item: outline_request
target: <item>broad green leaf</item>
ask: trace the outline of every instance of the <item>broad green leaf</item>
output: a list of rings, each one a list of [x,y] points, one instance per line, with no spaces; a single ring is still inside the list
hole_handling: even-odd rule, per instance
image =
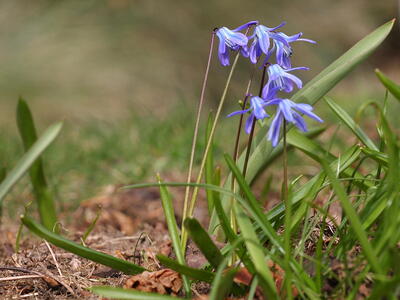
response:
[[[57,221],[55,206],[54,200],[47,184],[41,158],[39,156],[36,161],[32,165],[29,171],[32,184],[36,200],[37,200],[38,208],[41,222],[47,229],[52,230]],[[25,151],[29,150],[37,140],[37,135],[32,115],[27,103],[20,97],[17,107],[17,124],[23,143]]]
[[[64,238],[59,235],[52,232],[47,229],[42,225],[35,222],[29,217],[23,215],[21,218],[22,223],[33,233],[38,236],[44,239],[50,243],[67,251],[75,254],[79,256],[120,271],[126,274],[132,274],[132,275],[140,273],[146,270],[145,268],[139,266],[132,263],[92,249],[88,248]]]
[[[142,292],[131,289],[125,289],[116,287],[106,286],[96,286],[88,289],[92,292],[103,297],[112,299],[135,300],[175,300],[180,298],[164,295],[153,293]]]
[[[156,255],[157,259],[159,260],[161,264],[179,273],[187,276],[195,280],[198,280],[211,283],[215,276],[212,272],[199,269],[192,268],[182,264],[163,255]]]
[[[299,102],[305,102],[314,104],[325,95],[340,81],[358,65],[374,52],[376,48],[380,45],[390,32],[393,26],[395,20],[394,19],[381,26],[361,40],[309,82],[292,97],[292,100]],[[255,138],[256,142],[248,164],[246,180],[251,183],[259,172],[264,169],[265,165],[269,163],[272,156],[276,153],[277,149],[273,149],[271,145],[265,138],[268,128],[267,126],[263,126]],[[239,169],[243,167],[246,148],[238,160]],[[214,216],[210,222],[210,228],[215,228],[216,219]],[[224,199],[221,200],[224,204]],[[227,181],[230,182],[229,177]]]
[[[381,70],[376,69],[375,72],[377,76],[381,82],[386,88],[396,99],[400,101],[400,85],[397,84],[391,80],[380,71]]]
[[[179,234],[178,228],[175,217],[175,212],[174,210],[171,196],[166,186],[160,184],[161,180],[159,176],[157,176],[158,181],[160,185],[159,184],[160,193],[162,204],[168,228],[169,233],[172,241],[172,243],[177,259],[180,264],[184,265],[185,261],[184,252],[181,246],[181,242]],[[190,282],[186,276],[183,276],[184,287],[187,295],[191,294]]]
[[[351,130],[364,145],[373,150],[378,151],[378,148],[362,129],[360,127],[350,116],[350,115],[331,99],[325,96],[325,100],[329,106],[339,119],[343,121],[346,126]]]
[[[2,201],[5,196],[19,179],[24,175],[35,161],[51,143],[52,143],[59,133],[62,127],[62,123],[56,123],[48,128],[43,134],[33,145],[21,158],[11,171],[7,175],[5,179],[1,182],[0,187],[0,206],[2,205]]]
[[[7,172],[6,173],[6,168],[0,168],[0,183],[5,179]]]
[[[208,234],[203,228],[197,220],[193,218],[188,218],[184,220],[184,225],[188,231],[189,235],[208,261],[214,268],[218,268],[218,266],[223,262],[224,258],[219,249],[213,242]]]

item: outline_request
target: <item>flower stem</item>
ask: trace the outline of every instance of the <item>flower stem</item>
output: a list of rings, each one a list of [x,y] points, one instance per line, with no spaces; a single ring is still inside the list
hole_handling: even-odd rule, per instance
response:
[[[210,134],[206,147],[202,160],[198,176],[196,180],[196,184],[200,184],[204,169],[207,155],[210,150],[217,123],[222,110],[223,105],[225,101],[227,93],[234,71],[236,67],[239,56],[238,52],[233,63],[220,100]],[[183,216],[183,220],[190,216],[192,216],[197,198],[198,192],[198,185],[193,190],[192,198],[189,204],[188,210],[186,212]],[[182,227],[182,239],[181,237],[182,248],[185,250],[188,236],[185,227]]]
[[[187,183],[190,183],[192,174],[194,159],[197,140],[199,128],[200,119],[203,105],[204,101],[205,92],[208,79],[209,70],[210,68],[213,50],[214,41],[215,37],[215,31],[213,31],[211,37],[209,53],[206,70],[203,81],[201,93],[199,102],[194,132],[190,157],[189,168],[187,179]],[[190,187],[186,186],[184,201],[183,216],[187,215],[189,195],[190,191]],[[182,224],[182,230],[183,228],[183,222]]]
[[[253,139],[255,126],[256,122],[256,118],[254,118],[249,136],[246,152],[243,169],[243,177],[245,178],[247,170],[248,163],[249,159],[252,141]],[[259,95],[259,97],[261,97],[264,84],[267,66],[268,65],[264,65],[263,70],[260,86]]]
[[[287,125],[286,120],[283,120],[283,184],[282,197],[285,204],[284,233],[285,262],[286,269],[285,272],[285,284],[287,296],[286,299],[292,299],[291,277],[290,260],[290,256],[291,254],[290,249],[291,227],[291,209],[292,211],[291,202],[288,196],[288,170],[287,147],[287,142],[286,137]]]

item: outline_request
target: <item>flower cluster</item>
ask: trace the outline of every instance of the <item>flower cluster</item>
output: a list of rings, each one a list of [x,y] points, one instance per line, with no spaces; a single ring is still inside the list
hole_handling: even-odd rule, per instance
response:
[[[231,51],[235,52],[240,51],[241,55],[249,59],[251,63],[255,64],[259,62],[261,58],[264,54],[263,65],[267,67],[268,80],[263,88],[260,96],[251,96],[248,108],[228,114],[228,117],[239,114],[250,113],[245,126],[245,131],[249,134],[253,125],[256,120],[262,120],[270,116],[264,109],[269,106],[276,106],[276,112],[267,136],[274,147],[279,143],[280,129],[284,121],[293,124],[302,131],[307,131],[307,127],[302,115],[305,115],[319,122],[324,121],[312,112],[313,108],[310,104],[296,103],[285,97],[281,98],[277,96],[279,92],[287,93],[291,93],[295,87],[302,89],[302,80],[290,72],[298,70],[309,70],[305,67],[292,67],[291,58],[293,51],[291,45],[292,42],[303,41],[315,44],[312,40],[301,38],[302,33],[289,36],[282,32],[276,31],[286,24],[284,23],[272,28],[260,24],[256,21],[251,21],[235,29],[231,30],[225,27],[220,28],[216,31],[219,41],[218,55],[220,61],[223,66],[227,66],[230,64],[229,55]],[[252,34],[248,34],[252,26],[255,26]],[[275,63],[270,62],[271,58],[275,56]],[[245,34],[241,32],[245,30]]]

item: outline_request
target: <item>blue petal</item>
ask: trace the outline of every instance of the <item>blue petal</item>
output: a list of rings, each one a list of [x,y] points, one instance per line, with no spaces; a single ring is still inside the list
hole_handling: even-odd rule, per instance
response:
[[[260,48],[264,54],[267,54],[270,46],[270,39],[268,31],[262,29],[262,25],[256,27],[255,32],[258,38],[258,41]]]
[[[258,46],[257,43],[256,39],[254,39],[250,47],[249,58],[250,56],[250,61],[254,64],[256,64],[258,59],[257,46]]]
[[[254,119],[254,115],[252,112],[247,119],[245,125],[245,132],[248,134],[250,134],[252,126]]]
[[[311,105],[302,103],[298,103],[300,104],[296,104],[294,107],[298,112],[302,113],[307,116],[321,123],[324,122],[322,119],[312,112],[313,109]]]
[[[262,98],[255,96],[256,97],[252,97],[250,101],[251,101],[251,108],[252,106],[254,116],[258,119],[263,119],[267,117],[268,117],[268,115],[265,111],[263,107],[264,105],[264,101]]]
[[[297,41],[301,41],[308,42],[314,44],[318,43],[317,42],[313,40],[309,39],[308,39],[301,38],[297,40]]]
[[[295,126],[301,130],[301,131],[306,132],[308,131],[307,126],[302,116],[295,112],[293,112],[294,122]]]
[[[279,109],[278,110],[276,114],[276,115],[271,123],[270,130],[269,128],[268,135],[268,140],[271,141],[273,147],[276,147],[279,141],[280,129],[282,122],[283,118],[281,113]]]
[[[294,121],[291,109],[292,105],[291,106],[291,101],[286,99],[284,99],[279,103],[279,107],[282,112],[283,115],[287,122],[293,122]]]
[[[249,111],[251,110],[249,109],[245,109],[247,110],[241,110],[233,112],[227,115],[227,117],[231,117],[239,114],[244,114],[248,112]]]
[[[283,76],[291,81],[296,84],[296,85],[299,89],[302,88],[302,81],[296,76],[292,74],[286,73],[285,71],[285,74]]]
[[[243,57],[247,57],[245,58],[249,57],[249,51],[247,45],[246,45],[242,47],[241,46],[240,51]]]
[[[249,28],[251,26],[256,25],[260,22],[256,21],[252,21],[248,22],[232,30],[235,31],[241,31],[241,30]]]
[[[220,61],[223,66],[228,66],[230,65],[229,58],[229,51],[226,47],[226,51],[224,53],[218,52],[218,56]]]
[[[229,41],[232,45],[232,47],[235,45],[243,46],[248,44],[248,38],[242,33],[238,32],[234,32],[230,30],[228,31],[227,32],[227,41],[229,45]]]

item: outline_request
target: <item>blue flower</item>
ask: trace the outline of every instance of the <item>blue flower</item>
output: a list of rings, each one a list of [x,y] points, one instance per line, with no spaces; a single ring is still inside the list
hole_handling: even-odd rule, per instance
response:
[[[219,40],[218,56],[220,61],[223,66],[227,66],[230,64],[229,57],[229,50],[237,51],[240,50],[243,56],[248,57],[249,55],[247,47],[248,41],[247,36],[239,31],[245,29],[249,28],[249,27],[258,23],[257,21],[251,21],[232,30],[226,27],[222,27],[215,31],[217,36],[218,36]]]
[[[273,40],[274,44],[273,48],[268,55],[268,59],[272,54],[275,48],[276,50],[276,60],[277,64],[278,64],[284,68],[291,68],[291,62],[290,58],[292,54],[292,49],[290,43],[298,41],[303,41],[315,44],[316,42],[312,40],[308,39],[304,39],[300,38],[304,33],[300,33],[290,36],[288,36],[281,32],[277,33],[271,33],[271,37]]]
[[[287,122],[292,123],[303,132],[307,132],[307,126],[303,118],[300,114],[303,114],[317,121],[322,123],[324,121],[322,119],[312,112],[313,108],[311,105],[303,103],[296,103],[288,99],[282,99],[278,98],[269,101],[265,104],[269,106],[274,105],[278,106],[276,114],[270,126],[268,133],[268,140],[272,142],[272,146],[276,147],[279,141],[280,131],[281,125],[284,120]]]
[[[264,87],[262,93],[262,98],[267,99],[271,99],[275,96],[278,91],[283,91],[289,93],[293,90],[294,83],[299,89],[302,88],[302,81],[296,76],[292,74],[288,73],[295,70],[308,70],[309,68],[304,67],[300,67],[288,69],[283,69],[279,64],[274,64],[268,67],[268,82]]]
[[[242,110],[237,111],[230,114],[226,117],[230,117],[239,114],[244,114],[250,111],[252,112],[250,114],[246,121],[245,128],[246,133],[249,134],[254,120],[254,118],[261,120],[270,116],[265,112],[264,108],[267,104],[267,102],[263,99],[257,96],[253,96],[250,100],[250,106],[248,109]]]
[[[273,31],[285,25],[286,23],[285,21],[279,25],[273,28],[271,28],[261,25],[256,26],[253,35],[249,38],[254,40],[251,45],[249,54],[250,56],[250,60],[253,64],[257,64],[258,59],[263,53],[269,57],[271,52],[269,51],[270,45],[270,39],[273,34]],[[277,36],[277,39],[285,42],[280,36]]]

